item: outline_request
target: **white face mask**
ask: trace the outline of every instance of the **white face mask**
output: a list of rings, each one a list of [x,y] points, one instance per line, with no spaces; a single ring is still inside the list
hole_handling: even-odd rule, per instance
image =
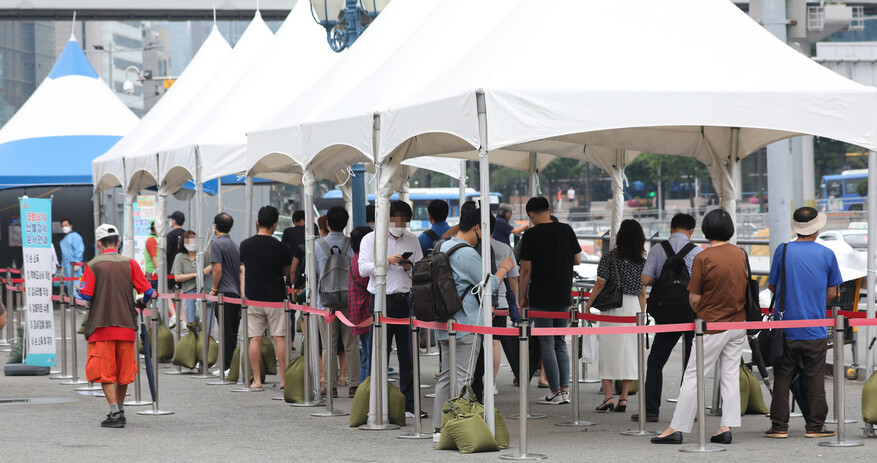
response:
[[[402,235],[407,229],[406,227],[390,227],[389,230],[390,235],[391,235],[397,238],[401,237]]]
[[[62,226],[62,231],[64,234],[68,234],[72,231],[72,227],[68,226],[64,226],[63,228]]]
[[[189,251],[197,251],[197,242],[195,241],[186,241],[184,244],[185,249]]]

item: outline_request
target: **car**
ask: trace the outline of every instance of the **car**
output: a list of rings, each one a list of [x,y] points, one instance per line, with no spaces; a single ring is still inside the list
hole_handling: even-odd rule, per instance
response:
[[[841,241],[848,244],[857,251],[863,253],[867,253],[868,237],[868,233],[866,229],[848,229],[844,230],[835,230],[821,231],[817,240],[818,242],[837,241]]]

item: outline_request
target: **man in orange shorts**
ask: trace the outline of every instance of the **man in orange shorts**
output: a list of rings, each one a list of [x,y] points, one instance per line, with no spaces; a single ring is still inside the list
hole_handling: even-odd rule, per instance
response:
[[[114,225],[102,224],[95,231],[96,245],[99,256],[87,263],[79,284],[79,296],[91,302],[86,325],[86,337],[89,343],[86,370],[87,380],[101,384],[111,410],[101,427],[123,428],[126,423],[123,406],[128,384],[134,381],[137,370],[135,347],[137,323],[134,295],[135,291],[143,294],[143,301],[147,302],[152,298],[153,290],[136,261],[118,254],[119,238],[118,230]]]

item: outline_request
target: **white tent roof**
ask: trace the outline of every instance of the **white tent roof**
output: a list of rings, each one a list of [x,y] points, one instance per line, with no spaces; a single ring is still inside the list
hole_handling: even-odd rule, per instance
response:
[[[185,134],[166,144],[160,155],[160,169],[166,188],[173,188],[182,184],[191,177],[186,171],[173,167],[190,165],[190,160],[194,159],[196,147],[202,161],[201,177],[203,181],[225,175],[245,172],[252,166],[247,163],[247,131],[256,126],[312,85],[335,63],[340,55],[332,51],[326,42],[324,29],[315,23],[312,17],[310,2],[298,2],[270,44],[223,98],[212,101],[214,107]],[[270,159],[264,160],[267,164],[256,164],[256,171],[272,170],[276,172],[261,177],[289,183],[298,183],[301,173],[277,171],[290,171],[290,158],[284,157],[285,161],[272,164]]]
[[[165,126],[152,138],[134,152],[126,155],[126,175],[130,183],[140,185],[141,187],[154,185],[164,178],[158,170],[156,157],[161,150],[167,147],[168,143],[178,139],[206,116],[220,99],[229,92],[273,39],[273,34],[257,12],[255,16],[228,57],[185,108],[170,118]],[[180,169],[187,180],[196,177],[196,160],[193,156],[180,159],[181,164],[173,165],[164,164],[168,167],[167,173],[173,169]],[[167,189],[172,193],[176,190]]]
[[[187,107],[200,90],[213,78],[216,71],[231,53],[231,48],[215,26],[190,63],[174,84],[130,133],[105,154],[94,160],[92,164],[95,187],[100,190],[122,185],[126,185],[124,159],[126,155],[133,153],[145,144],[156,137],[174,116]]]

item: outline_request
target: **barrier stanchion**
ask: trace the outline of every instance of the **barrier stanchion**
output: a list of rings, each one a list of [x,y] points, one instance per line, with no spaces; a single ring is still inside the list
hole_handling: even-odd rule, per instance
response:
[[[235,383],[226,379],[225,372],[227,367],[224,359],[225,355],[224,328],[225,323],[224,318],[225,308],[225,304],[223,300],[223,294],[217,294],[216,304],[217,316],[219,321],[218,326],[219,335],[218,350],[218,357],[217,362],[219,370],[219,380],[204,383],[208,385],[230,385]],[[211,321],[207,319],[201,329],[206,330],[206,333],[209,337],[210,331]]]
[[[397,438],[406,439],[428,439],[432,438],[431,433],[422,433],[422,418],[420,413],[421,407],[421,396],[420,359],[420,328],[415,325],[415,316],[410,318],[410,323],[412,334],[412,345],[418,347],[413,350],[412,366],[413,376],[414,408],[415,412],[414,425],[414,433],[410,433],[397,436]]]
[[[204,380],[209,379],[214,379],[214,377],[209,371],[208,367],[209,337],[209,333],[208,326],[201,327],[206,336],[202,336],[203,341],[201,346],[202,352],[202,359],[200,373],[192,376],[193,379],[200,379]],[[207,305],[202,293],[197,301],[200,306],[201,317],[204,321],[206,326],[209,316]],[[241,355],[244,356],[244,349],[241,349]],[[222,324],[222,318],[220,318],[220,324]],[[220,325],[220,329],[222,329],[222,325]],[[246,330],[245,332],[245,339],[246,337]]]
[[[68,366],[67,355],[67,334],[66,317],[67,305],[62,290],[62,292],[59,298],[60,318],[61,342],[61,373],[58,375],[50,376],[50,379],[72,379],[72,375],[69,374],[67,364]],[[74,343],[75,341],[75,334],[74,336]]]
[[[302,324],[308,328],[302,343],[302,351],[301,355],[304,355],[304,373],[303,377],[304,387],[304,402],[291,403],[292,407],[317,407],[322,405],[322,400],[317,396],[318,390],[314,390],[312,378],[312,370],[310,364],[312,358],[310,354],[311,345],[310,338],[315,335],[311,329],[310,319],[313,315],[307,312],[302,312],[304,319]]]
[[[556,423],[555,426],[574,427],[582,427],[595,425],[595,423],[590,421],[580,419],[580,400],[579,381],[572,381],[570,385],[570,393],[572,412],[572,420]],[[571,360],[572,378],[579,379],[579,365],[581,365],[579,358],[579,340],[581,335],[575,334],[571,336]],[[574,305],[570,310],[570,318],[574,327],[580,327],[580,322],[577,317],[578,307]]]
[[[182,321],[180,317],[180,313],[182,309],[182,305],[180,293],[175,293],[176,297],[172,299],[176,308],[177,306],[177,321],[175,329],[175,352],[177,351],[181,337],[181,329]],[[165,374],[172,375],[184,375],[193,374],[193,371],[183,371],[181,366],[177,364],[176,370],[165,372]]]
[[[529,391],[530,376],[529,355],[530,330],[532,327],[531,322],[528,318],[528,309],[521,308],[522,321],[520,325],[521,327],[526,321],[527,325],[527,336],[525,340],[526,350],[524,350],[524,345],[520,343],[519,362],[519,387],[521,391]],[[547,418],[546,414],[530,412],[528,396],[522,395],[525,393],[520,391],[521,397],[525,397],[524,403],[526,407],[523,412],[509,415],[507,418],[512,419],[521,419],[522,414],[526,417],[522,421],[529,419],[542,419]],[[521,454],[526,454],[525,447]],[[526,431],[526,423],[522,428]]]
[[[838,424],[837,409],[835,409],[832,418],[829,418],[824,421],[827,424]],[[836,306],[832,308],[831,315],[834,320],[839,314],[839,308]],[[855,423],[858,421],[854,419],[846,419],[844,423]],[[840,343],[840,349],[843,349],[843,342]],[[837,349],[838,344],[835,344],[835,349]],[[841,336],[842,341],[844,336]]]
[[[14,343],[14,336],[15,338],[14,328],[11,323],[7,323],[5,336],[4,340],[0,341],[0,346],[3,346],[2,351],[9,351]],[[6,298],[5,303],[9,313],[12,307],[12,301],[11,299],[12,293],[9,289],[8,285],[11,285],[11,271],[7,266],[5,274],[5,279],[3,287]],[[8,313],[7,318],[12,317]]]
[[[434,331],[424,327],[423,331],[426,336],[427,341],[426,352],[422,355],[429,356],[439,356],[438,348],[439,349],[438,341]],[[435,350],[432,349],[435,342]]]
[[[311,415],[317,417],[326,417],[345,416],[350,413],[334,410],[334,399],[332,391],[332,380],[335,376],[337,370],[334,366],[335,349],[337,342],[334,338],[332,326],[333,312],[332,308],[326,308],[327,314],[323,318],[326,329],[326,336],[325,343],[326,347],[325,362],[325,370],[324,374],[326,389],[325,399],[326,407],[326,411],[312,413]]]
[[[385,421],[384,411],[384,398],[383,389],[386,388],[387,379],[387,367],[385,362],[387,358],[386,347],[385,327],[380,319],[382,312],[375,312],[373,315],[374,319],[373,330],[372,363],[371,389],[370,392],[374,399],[374,422],[361,425],[358,429],[375,431],[382,430],[392,430],[399,429],[400,426]]]
[[[519,326],[519,355],[520,359],[519,364],[519,415],[521,418],[519,422],[519,453],[515,454],[500,455],[500,459],[509,460],[539,460],[546,459],[548,455],[540,454],[528,453],[528,449],[527,420],[529,405],[528,395],[529,391],[529,344],[530,330],[529,321],[527,318],[526,309],[522,309],[522,320]]]
[[[174,413],[173,411],[161,410],[159,406],[159,384],[157,372],[158,364],[158,332],[159,324],[157,304],[153,304],[151,312],[151,325],[153,335],[151,341],[151,356],[155,395],[152,402],[152,409],[137,412],[138,415],[147,415],[154,416],[169,415]]]
[[[125,401],[124,406],[145,406],[153,404],[151,400],[142,400],[141,391],[141,372],[140,355],[137,349],[135,347],[134,352],[135,362],[137,366],[137,374],[135,375],[134,390],[134,400]],[[75,341],[75,334],[74,336],[74,343]],[[75,305],[74,310],[75,312]]]
[[[697,452],[720,452],[726,449],[722,447],[718,447],[706,444],[705,413],[705,409],[704,362],[703,358],[704,354],[703,337],[705,332],[705,322],[701,319],[695,319],[695,339],[696,373],[697,411],[698,446],[681,448],[680,452],[694,453]]]
[[[864,445],[863,441],[858,441],[846,440],[845,423],[845,394],[844,387],[845,373],[843,345],[844,325],[844,316],[840,314],[835,317],[836,322],[834,329],[834,354],[833,403],[834,415],[837,421],[836,440],[821,442],[817,445],[825,447],[855,447]]]
[[[646,417],[645,388],[646,361],[645,346],[647,333],[637,333],[637,359],[638,363],[637,367],[638,371],[637,374],[640,387],[639,394],[637,394],[638,416],[638,430],[632,430],[621,432],[622,435],[635,436],[648,436],[661,434],[658,432],[645,430]],[[636,313],[637,326],[646,326],[646,313],[642,312]]]
[[[58,384],[67,385],[78,385],[87,384],[89,381],[80,380],[78,374],[78,364],[77,341],[76,336],[78,328],[76,321],[76,297],[71,294],[70,332],[71,330],[71,366],[72,368],[70,380],[62,381]]]
[[[236,389],[232,389],[232,392],[261,392],[265,389],[261,387],[257,388],[251,387],[249,380],[250,365],[249,352],[249,344],[250,342],[248,330],[248,310],[247,301],[242,298],[241,304],[242,322],[242,331],[243,335],[239,350],[242,361],[242,366],[240,372],[240,376],[244,381],[244,387]],[[254,373],[254,381],[255,379],[255,370]]]
[[[449,362],[450,382],[449,397],[454,399],[458,395],[456,374],[457,376],[457,367],[456,336],[456,332],[453,328],[453,320],[447,322],[449,341]]]
[[[280,373],[283,378],[283,382],[285,382],[285,375],[288,367],[292,360],[292,350],[291,345],[293,324],[291,320],[291,316],[293,312],[289,307],[289,300],[286,298],[283,302],[283,306],[285,330],[285,340],[284,338],[286,357],[285,355],[286,365],[281,365],[282,369]],[[282,393],[281,395],[272,397],[272,400],[286,400]]]

